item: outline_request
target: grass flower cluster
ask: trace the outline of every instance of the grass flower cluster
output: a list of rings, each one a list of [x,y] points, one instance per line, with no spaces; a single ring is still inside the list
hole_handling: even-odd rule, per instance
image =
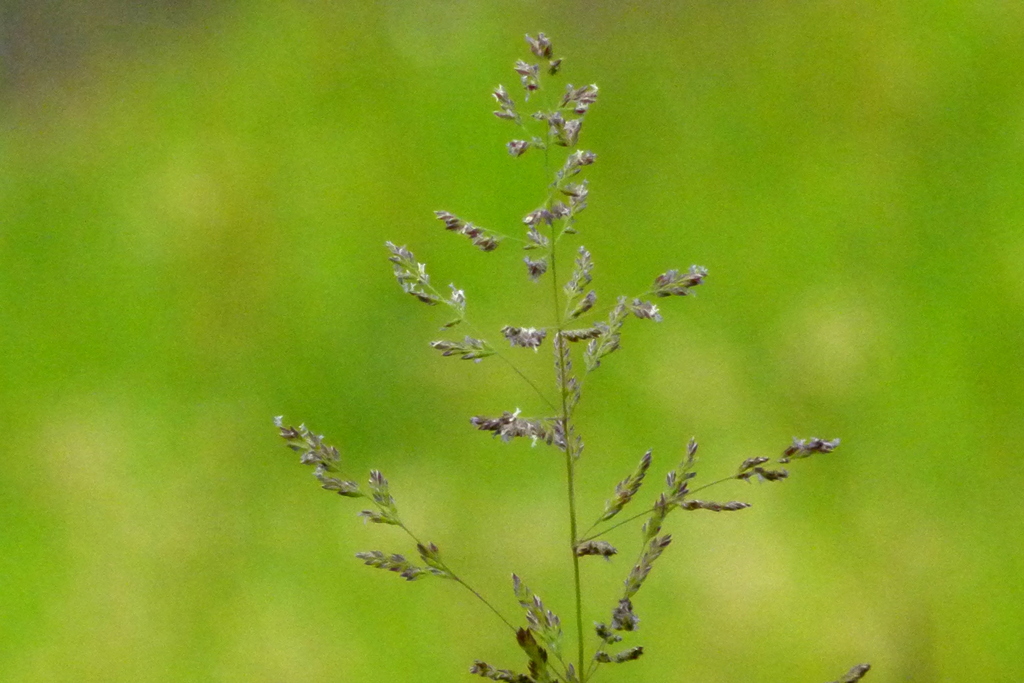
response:
[[[375,469],[364,486],[341,474],[339,451],[303,425],[293,427],[276,418],[280,435],[312,470],[323,489],[366,503],[359,515],[370,523],[397,526],[409,536],[417,554],[413,557],[376,550],[356,554],[368,566],[396,573],[408,581],[434,578],[459,583],[510,630],[524,658],[515,669],[500,668],[477,660],[468,671],[486,679],[516,683],[586,683],[604,668],[627,664],[645,655],[644,645],[634,642],[640,623],[633,601],[672,544],[672,536],[664,530],[668,516],[679,511],[739,512],[751,506],[743,501],[709,501],[696,495],[731,481],[779,482],[790,475],[782,465],[818,454],[832,453],[839,445],[839,439],[795,439],[775,458],[747,458],[729,475],[703,484],[697,479],[698,443],[691,439],[680,462],[668,472],[648,504],[639,506],[633,502],[651,487],[652,452],[645,452],[631,472],[613,486],[602,511],[584,512],[577,506],[578,468],[585,444],[576,416],[586,378],[618,351],[625,326],[662,321],[662,310],[654,301],[689,296],[709,277],[706,268],[694,265],[657,274],[642,293],[617,297],[602,309],[593,282],[594,259],[584,245],[576,244],[578,220],[588,206],[589,182],[585,177],[598,155],[578,146],[584,124],[600,93],[597,85],[555,85],[564,65],[545,33],[525,37],[531,56],[513,65],[524,94],[516,100],[505,86],[494,88],[495,116],[517,129],[506,149],[512,157],[540,157],[551,178],[538,205],[525,214],[520,239],[480,227],[447,211],[435,212],[445,230],[462,236],[482,252],[493,252],[511,242],[522,245],[525,277],[547,286],[551,317],[544,326],[504,325],[488,340],[474,328],[456,335],[457,328],[469,328],[466,293],[452,284],[446,290],[433,285],[426,266],[407,247],[386,243],[394,274],[403,291],[426,305],[445,308],[444,338],[429,342],[440,355],[479,362],[493,355],[509,363],[548,409],[543,415],[525,416],[517,410],[469,418],[470,425],[507,442],[521,437],[555,450],[564,462],[567,519],[564,558],[574,586],[573,611],[565,624],[519,576],[513,573],[507,602],[520,608],[518,618],[508,617],[497,601],[483,596],[456,569],[447,564],[438,546],[422,539],[405,524],[386,478]],[[632,523],[639,524],[636,562],[625,566],[621,592],[607,605],[603,621],[586,625],[584,621],[585,590],[579,566],[595,557],[614,562],[619,550],[603,538],[610,530]],[[553,395],[547,393],[515,363],[515,353],[551,347]],[[852,683],[861,679],[870,667],[864,664],[851,668],[838,682]]]

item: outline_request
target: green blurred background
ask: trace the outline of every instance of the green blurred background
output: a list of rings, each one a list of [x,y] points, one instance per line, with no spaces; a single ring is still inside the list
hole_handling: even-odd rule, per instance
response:
[[[0,679],[7,681],[459,681],[474,658],[517,668],[523,657],[495,618],[447,581],[404,582],[354,561],[358,550],[411,551],[395,529],[364,526],[353,517],[360,504],[325,494],[276,439],[271,416],[306,422],[338,444],[353,477],[381,467],[409,521],[511,616],[508,572],[516,570],[570,623],[562,463],[551,450],[498,442],[470,429],[469,415],[540,407],[504,365],[439,359],[427,346],[444,314],[419,305],[395,287],[382,242],[408,243],[441,283],[464,286],[479,326],[544,323],[546,312],[513,247],[484,255],[442,230],[430,212],[442,208],[512,234],[542,195],[537,159],[510,160],[503,148],[511,129],[491,116],[490,87],[516,84],[509,65],[525,53],[522,33],[546,30],[565,59],[565,79],[602,87],[580,142],[599,154],[580,237],[593,253],[602,297],[641,290],[664,269],[703,263],[712,273],[696,299],[666,301],[666,322],[628,325],[622,347],[588,383],[580,424],[587,442],[580,499],[587,519],[648,447],[658,476],[677,461],[689,436],[700,439],[703,476],[727,474],[742,457],[777,454],[794,435],[844,438],[837,453],[794,464],[788,483],[720,489],[714,498],[749,500],[755,508],[737,515],[677,514],[667,526],[676,539],[636,601],[647,656],[600,675],[610,681],[828,681],[862,660],[876,665],[867,681],[1012,681],[1024,677],[1024,523],[1021,500],[1024,304],[1024,5],[1008,2],[647,2],[141,3],[7,0],[0,8],[0,358],[0,421],[6,438],[0,484]],[[605,618],[628,562],[586,564],[587,621]],[[524,365],[539,378],[550,356],[525,353]],[[636,530],[611,535],[631,556]]]

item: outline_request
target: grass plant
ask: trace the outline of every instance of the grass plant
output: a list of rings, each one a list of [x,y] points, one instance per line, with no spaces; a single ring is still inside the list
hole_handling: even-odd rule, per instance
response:
[[[786,463],[836,451],[840,439],[796,438],[775,457],[747,457],[729,474],[704,483],[698,479],[698,442],[691,438],[679,463],[666,474],[661,490],[640,510],[629,515],[654,463],[651,450],[643,454],[631,472],[614,486],[601,511],[582,511],[577,503],[578,466],[584,453],[583,431],[575,418],[587,377],[619,349],[624,328],[632,319],[649,324],[663,320],[657,301],[690,296],[706,281],[708,270],[696,264],[658,274],[643,291],[602,307],[593,284],[594,260],[585,246],[576,244],[578,219],[587,207],[589,181],[584,177],[598,155],[578,146],[583,124],[600,94],[597,85],[556,85],[563,65],[545,33],[525,37],[532,56],[513,65],[524,94],[517,101],[502,84],[493,90],[496,117],[516,127],[517,137],[506,144],[512,158],[539,158],[550,180],[540,203],[523,217],[524,233],[517,237],[477,225],[445,210],[435,213],[447,231],[464,237],[481,252],[492,252],[508,244],[524,249],[525,276],[547,292],[549,318],[538,325],[507,324],[496,332],[505,342],[494,343],[471,323],[465,292],[451,283],[447,289],[435,287],[425,266],[407,247],[386,242],[394,274],[403,291],[426,305],[445,309],[444,338],[429,342],[442,356],[478,362],[491,357],[510,366],[546,411],[530,417],[516,409],[495,416],[477,415],[469,424],[506,442],[522,438],[557,452],[565,463],[565,563],[572,576],[574,610],[567,627],[519,575],[512,573],[510,595],[522,612],[516,619],[508,615],[502,602],[485,596],[445,560],[439,547],[405,524],[383,473],[373,469],[365,488],[342,473],[340,451],[304,425],[287,426],[281,417],[275,419],[280,435],[326,490],[368,504],[358,514],[369,523],[400,527],[415,547],[417,559],[376,549],[355,555],[368,566],[396,573],[408,581],[431,579],[453,581],[471,594],[511,632],[526,659],[520,670],[499,668],[477,659],[469,672],[491,680],[513,683],[586,683],[605,669],[636,660],[645,654],[644,645],[634,643],[640,620],[632,602],[673,540],[664,530],[668,516],[676,512],[739,512],[751,506],[739,500],[714,501],[696,496],[728,482],[778,482],[789,477]],[[584,624],[586,587],[581,579],[580,563],[614,559],[620,551],[603,537],[614,528],[638,523],[639,546],[616,599],[609,604],[603,622]],[[516,361],[516,353],[537,352],[549,346],[553,357],[551,383],[531,377]],[[871,667],[862,663],[850,669],[837,683],[860,681]]]

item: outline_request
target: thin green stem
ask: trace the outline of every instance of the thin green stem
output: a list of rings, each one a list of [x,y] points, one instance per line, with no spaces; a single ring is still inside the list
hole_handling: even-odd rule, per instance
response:
[[[579,676],[584,676],[585,668],[585,646],[583,634],[582,599],[582,586],[579,562],[579,558],[576,552],[578,530],[575,487],[575,460],[568,403],[568,395],[569,389],[567,385],[568,369],[565,365],[563,355],[556,349],[556,356],[561,404],[560,415],[564,445],[570,529],[570,542],[569,547],[573,564],[577,641],[577,670]],[[550,258],[553,306],[556,322],[556,335],[560,335],[563,330],[563,323],[559,299],[559,284],[557,266],[555,225],[551,224],[551,243]],[[566,343],[558,339],[559,344]],[[547,150],[544,158],[547,160]],[[547,203],[551,201],[550,196]]]
[[[557,410],[557,406],[547,397],[534,381],[529,378],[510,358],[496,348],[492,347],[494,354],[508,365],[525,383],[529,385],[544,403],[553,410]],[[477,328],[465,319],[463,320],[473,333],[479,336],[479,332]]]
[[[588,672],[587,679],[588,681],[592,681],[600,671],[608,668],[606,667],[601,667],[601,663],[594,660]]]
[[[517,633],[518,629],[489,601],[478,591],[455,573],[443,559],[440,562],[441,567],[447,572],[450,578],[470,592],[496,615],[513,633]],[[405,524],[399,521],[398,526],[419,546],[425,545]],[[555,673],[558,678],[564,681],[568,681],[568,676],[556,671]],[[563,660],[559,656],[558,660],[566,670],[568,670]],[[383,511],[383,507],[374,501],[375,505]]]
[[[452,579],[469,591],[487,607],[509,628],[515,633],[518,629],[506,618],[485,598],[475,589],[459,576],[441,559],[440,564]],[[399,522],[398,526],[419,546],[426,546],[404,523]],[[383,510],[378,503],[377,507]]]
[[[484,604],[515,633],[518,629],[510,622],[485,598],[481,594],[462,579],[453,573],[452,576],[454,580],[468,590]],[[447,564],[444,564],[446,570],[450,571],[447,566]]]
[[[589,527],[584,532],[584,536],[581,540],[581,543],[591,539],[587,535],[596,527],[597,527],[601,520],[596,521]]]
[[[542,400],[553,410],[557,410],[557,406],[549,400],[545,394],[540,389],[526,374],[522,372],[518,366],[502,353],[495,350],[495,354],[509,365],[512,370],[529,385]]]
[[[701,486],[697,488],[690,491],[688,495],[692,495],[711,487],[732,480],[737,479],[738,475],[732,475],[727,477],[722,478]]]
[[[556,406],[526,374],[513,362],[504,354],[491,346],[493,353],[506,363],[518,376],[526,382],[541,399],[549,407],[553,410],[557,410]],[[433,295],[446,304],[451,305],[438,290],[428,283],[426,287]],[[462,316],[461,320],[477,338],[481,336],[477,328],[466,318]]]
[[[577,538],[576,506],[575,495],[575,476],[572,451],[566,435],[566,452],[568,488],[570,515],[570,533],[571,539],[570,550],[573,562],[575,599],[578,660],[578,670],[582,677],[585,665],[585,655],[583,631],[582,602],[582,587],[579,563],[579,557],[576,552]]]

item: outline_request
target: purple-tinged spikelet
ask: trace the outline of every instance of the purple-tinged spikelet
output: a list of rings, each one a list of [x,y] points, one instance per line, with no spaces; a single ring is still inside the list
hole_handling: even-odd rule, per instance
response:
[[[494,354],[495,352],[486,342],[466,335],[462,341],[443,340],[431,341],[430,346],[436,350],[441,351],[442,355],[446,357],[457,355],[464,360],[472,360],[476,361]]]
[[[832,683],[856,683],[862,679],[867,674],[871,668],[871,664],[864,663],[852,667],[843,677]]]
[[[499,240],[496,235],[470,222],[464,221],[450,212],[444,211],[435,211],[435,216],[444,223],[447,230],[466,236],[476,246],[481,250],[487,252],[494,251],[499,245]]]
[[[528,257],[524,257],[524,261],[527,267],[527,271],[530,278],[534,281],[538,280],[543,275],[547,272],[548,266],[547,258],[537,259],[532,259]]]
[[[610,558],[618,552],[616,548],[609,543],[604,541],[591,540],[578,544],[575,549],[576,555],[580,557],[594,555]]]
[[[784,464],[793,459],[805,458],[817,453],[829,453],[835,450],[840,444],[840,439],[825,440],[814,437],[803,440],[794,437],[792,445],[787,448],[778,462]]]
[[[685,500],[680,503],[680,508],[687,510],[707,510],[716,512],[727,511],[736,511],[752,507],[749,503],[734,501],[724,503],[710,502],[692,499],[694,500]]]
[[[497,669],[480,660],[476,660],[473,665],[469,670],[469,672],[494,681],[501,681],[507,683],[537,683],[528,676],[516,673],[506,669]]]
[[[508,442],[515,438],[526,437],[532,439],[535,445],[539,440],[549,445],[554,444],[560,447],[564,447],[564,441],[560,436],[557,429],[548,419],[524,418],[519,417],[519,411],[511,412],[505,411],[501,416],[494,418],[483,416],[475,416],[469,421],[481,431],[490,431],[493,435],[501,438],[503,442]]]
[[[603,651],[598,651],[594,657],[595,661],[602,663],[621,663],[638,659],[643,654],[644,650],[643,646],[637,646],[611,656]]]
[[[529,148],[531,143],[529,141],[521,140],[510,140],[506,146],[509,154],[514,157],[521,157]]]
[[[661,274],[656,278],[652,287],[652,293],[659,297],[682,296],[690,294],[691,289],[702,284],[707,275],[707,269],[693,264],[685,274],[673,269]]]
[[[531,327],[527,328],[514,327],[506,325],[501,330],[502,333],[509,342],[511,346],[515,346],[532,349],[536,351],[547,335],[547,331],[542,329],[540,330]]]
[[[662,322],[662,317],[657,306],[650,302],[637,299],[633,299],[630,307],[631,311],[637,318],[644,319],[650,319],[656,322]]]

